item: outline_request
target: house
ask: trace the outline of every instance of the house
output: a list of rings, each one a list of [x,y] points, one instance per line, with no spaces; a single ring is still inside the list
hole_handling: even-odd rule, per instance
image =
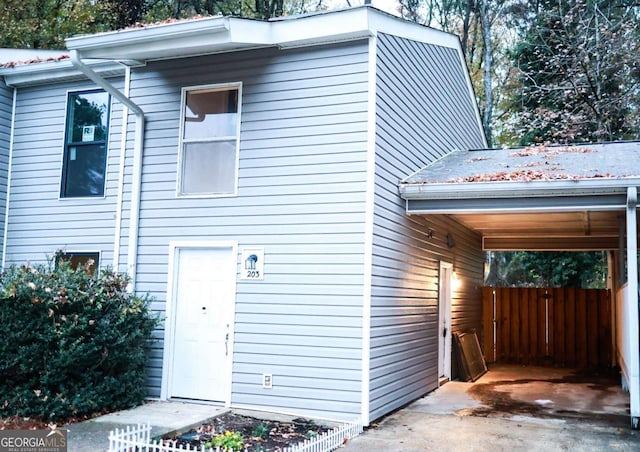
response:
[[[12,120],[13,90],[6,86],[5,82],[0,77],[0,236],[4,236],[6,197],[9,149],[12,139]],[[0,66],[6,65],[12,62],[43,61],[49,58],[55,58],[59,56],[61,52],[57,51],[26,49],[18,49],[0,48]]]
[[[410,175],[400,183],[401,196],[406,200],[407,214],[425,216],[431,219],[446,216],[482,235],[483,250],[576,251],[608,251],[608,286],[612,293],[611,312],[611,341],[613,364],[620,367],[623,386],[629,389],[632,427],[637,429],[640,418],[640,377],[638,318],[637,188],[640,184],[640,142],[620,142],[566,146],[543,146],[514,149],[456,151]],[[592,348],[599,332],[595,330],[588,340],[582,339],[574,343],[578,350]],[[596,330],[593,326],[590,322],[588,329]]]
[[[440,377],[451,378],[451,334],[441,341],[438,323],[449,321],[453,330],[479,328],[483,256],[480,235],[444,217],[434,221],[405,215],[404,201],[397,195],[400,178],[453,150],[484,147],[485,141],[458,38],[364,7],[268,21],[218,17],[176,22],[68,39],[69,59],[3,68],[0,74],[15,95],[10,152],[7,225],[3,245],[3,265],[40,261],[57,249],[132,274],[135,291],[154,295],[153,309],[167,316],[150,356],[148,390],[151,397],[206,400],[228,405],[369,422],[438,387]],[[451,318],[438,319],[440,303],[451,303]],[[454,272],[461,283],[460,290],[450,290]],[[455,234],[456,248],[447,247],[447,234]]]
[[[2,253],[2,266],[43,260],[58,248],[77,259],[95,259],[99,265],[130,273],[133,290],[154,296],[152,308],[166,318],[148,362],[149,397],[208,401],[225,405],[344,420],[360,418],[365,424],[425,394],[457,375],[451,333],[482,328],[483,229],[446,211],[412,210],[415,193],[431,191],[422,180],[408,181],[403,178],[455,151],[487,147],[458,38],[364,7],[265,21],[218,17],[173,22],[67,39],[69,58],[1,68],[0,75],[12,114],[2,117],[11,132],[4,148],[7,205]],[[441,208],[458,203],[453,189]]]

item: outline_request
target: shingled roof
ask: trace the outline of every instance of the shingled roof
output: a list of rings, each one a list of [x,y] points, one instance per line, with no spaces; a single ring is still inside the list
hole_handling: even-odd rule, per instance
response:
[[[406,178],[402,183],[407,184],[477,183],[488,182],[523,182],[553,180],[612,179],[640,177],[640,142],[618,142],[609,143],[561,146],[533,146],[515,149],[470,150],[453,152]]]

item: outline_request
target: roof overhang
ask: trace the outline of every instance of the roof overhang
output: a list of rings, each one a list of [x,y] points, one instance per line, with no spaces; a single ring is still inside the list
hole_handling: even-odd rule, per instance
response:
[[[390,32],[425,42],[431,42],[448,47],[459,48],[459,40],[453,35],[411,23],[368,6],[280,18],[267,21],[230,17],[211,17],[161,24],[91,35],[73,37],[66,40],[67,49],[78,51],[83,58],[97,58],[115,60],[129,59],[145,61],[196,56],[200,55],[267,47],[287,48],[308,46],[363,39],[373,36],[379,32]]]
[[[640,177],[612,179],[587,179],[567,181],[492,182],[450,183],[432,184],[400,183],[400,194],[406,202],[406,210],[408,215],[448,215],[481,235],[483,249],[497,251],[519,250],[540,251],[563,250],[589,251],[619,249],[625,213],[628,203],[628,187],[640,187]]]
[[[553,181],[464,183],[419,184],[413,183],[404,183],[400,185],[400,194],[407,202],[407,214],[447,214],[478,213],[554,212],[572,210],[609,210],[624,209],[627,201],[627,187],[640,185],[640,178],[621,178],[619,179],[586,179],[567,181]]]
[[[82,80],[86,80],[86,77],[73,66],[70,60],[66,59],[64,60],[38,63],[26,65],[22,65],[10,68],[0,68],[0,77],[4,78],[6,85],[11,87],[32,86],[46,84],[53,82],[62,82]],[[85,63],[103,77],[114,77],[123,76],[125,72],[125,66],[119,62],[100,60],[90,60]]]
[[[388,33],[414,40],[460,50],[459,39],[454,35],[410,22],[368,6],[350,8],[274,19],[267,21],[223,16],[192,19],[69,38],[65,41],[69,51],[75,51],[82,61],[104,77],[124,75],[125,66],[140,66],[150,61],[271,47],[285,49],[367,39],[380,33]],[[19,65],[8,68],[0,68],[0,77],[4,77],[6,84],[16,87],[62,81],[80,80],[86,78],[67,60]]]

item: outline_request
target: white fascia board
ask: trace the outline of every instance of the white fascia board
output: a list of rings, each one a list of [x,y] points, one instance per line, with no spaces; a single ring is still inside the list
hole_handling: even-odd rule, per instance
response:
[[[15,87],[29,86],[68,81],[86,80],[86,76],[76,69],[72,64],[70,60],[62,60],[54,62],[45,62],[29,64],[8,68],[0,69],[0,77],[4,78],[5,82],[8,86]],[[125,67],[120,63],[109,61],[94,61],[85,62],[96,72],[104,77],[111,77],[124,76],[125,72]]]
[[[269,46],[271,41],[270,23],[261,21],[224,17],[215,17],[125,30],[83,37],[71,38],[66,41],[69,50],[77,50],[84,58],[121,59],[130,59],[144,61],[177,58],[250,48]]]
[[[368,8],[356,8],[352,9],[310,15],[302,17],[286,19],[270,22],[273,27],[273,44],[281,48],[299,47],[366,38],[372,35],[369,25],[368,16]]]
[[[384,33],[407,39],[434,45],[456,49],[461,51],[460,39],[455,35],[412,22],[406,20],[377,10],[372,8],[367,8],[371,13],[369,17],[369,28],[375,33]]]
[[[459,49],[460,45],[456,36],[401,19],[369,7],[357,7],[338,11],[333,11],[268,21],[226,17],[203,18],[84,36],[73,37],[66,40],[68,49],[78,51],[83,58],[97,58],[117,60],[130,59],[143,61],[185,57],[253,48],[270,47],[291,48],[368,38],[380,32],[428,43]]]
[[[640,186],[640,178],[621,178],[619,179],[581,179],[569,181],[542,181],[520,182],[451,183],[429,184],[401,184],[399,190],[402,198],[406,200],[454,199],[501,198],[537,197],[598,195],[626,193],[627,188],[631,186]]]
[[[298,47],[367,38],[382,33],[389,34],[408,39],[426,43],[459,49],[461,44],[456,36],[393,16],[371,7],[356,7],[343,10],[310,15],[305,17],[294,18],[271,22],[274,26],[274,44],[282,48]]]
[[[66,45],[69,50],[76,50],[82,54],[83,58],[102,58],[106,59],[133,58],[129,54],[137,54],[139,46],[155,46],[161,44],[169,46],[169,51],[173,40],[180,44],[186,39],[196,36],[206,40],[208,35],[213,35],[228,32],[228,20],[222,16],[213,18],[197,19],[185,21],[154,25],[138,28],[132,28],[109,32],[72,37],[65,40]],[[127,51],[127,55],[122,56],[123,50]],[[114,53],[120,54],[116,57],[112,57]]]

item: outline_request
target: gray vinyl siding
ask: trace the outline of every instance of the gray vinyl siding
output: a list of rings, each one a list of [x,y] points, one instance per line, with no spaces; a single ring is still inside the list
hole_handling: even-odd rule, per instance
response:
[[[263,246],[265,251],[264,281],[241,281],[238,274],[231,405],[257,407],[343,419],[357,418],[361,411],[364,232],[367,146],[368,46],[366,41],[347,44],[290,50],[266,49],[151,63],[132,74],[131,97],[145,112],[147,120],[142,183],[137,276],[137,291],[150,293],[155,297],[154,310],[165,310],[169,241],[237,241],[239,246]],[[176,198],[176,184],[181,87],[234,82],[243,82],[238,196],[222,198]],[[163,341],[159,340],[153,350],[149,371],[149,392],[158,397],[160,393]],[[262,373],[273,373],[274,388],[262,389]]]
[[[86,82],[75,82],[55,85],[22,88],[18,89],[14,136],[14,146],[11,167],[11,182],[7,246],[7,265],[23,263],[29,261],[33,263],[44,262],[58,249],[69,251],[100,251],[102,267],[111,265],[113,254],[120,143],[121,105],[112,101],[108,147],[105,196],[100,198],[70,199],[60,199],[60,182],[63,157],[67,92],[71,91],[95,89],[96,85]],[[121,80],[111,80],[117,86],[122,87]]]
[[[432,390],[437,386],[438,368],[438,286],[440,261],[452,263],[463,284],[452,300],[452,324],[454,328],[480,327],[479,296],[483,264],[480,236],[444,217],[408,217],[405,213],[405,206],[398,194],[398,181],[430,162],[456,148],[479,148],[484,144],[462,63],[457,50],[381,34],[377,42],[375,199],[373,234],[370,362],[370,419],[374,420]],[[456,244],[452,249],[447,247],[447,234],[452,234]],[[427,235],[430,228],[433,232],[432,238]]]
[[[10,135],[12,118],[13,90],[5,85],[4,81],[0,80],[0,263],[2,260],[2,240],[4,240],[4,232],[6,208],[7,185],[8,175],[8,160],[10,149]]]

